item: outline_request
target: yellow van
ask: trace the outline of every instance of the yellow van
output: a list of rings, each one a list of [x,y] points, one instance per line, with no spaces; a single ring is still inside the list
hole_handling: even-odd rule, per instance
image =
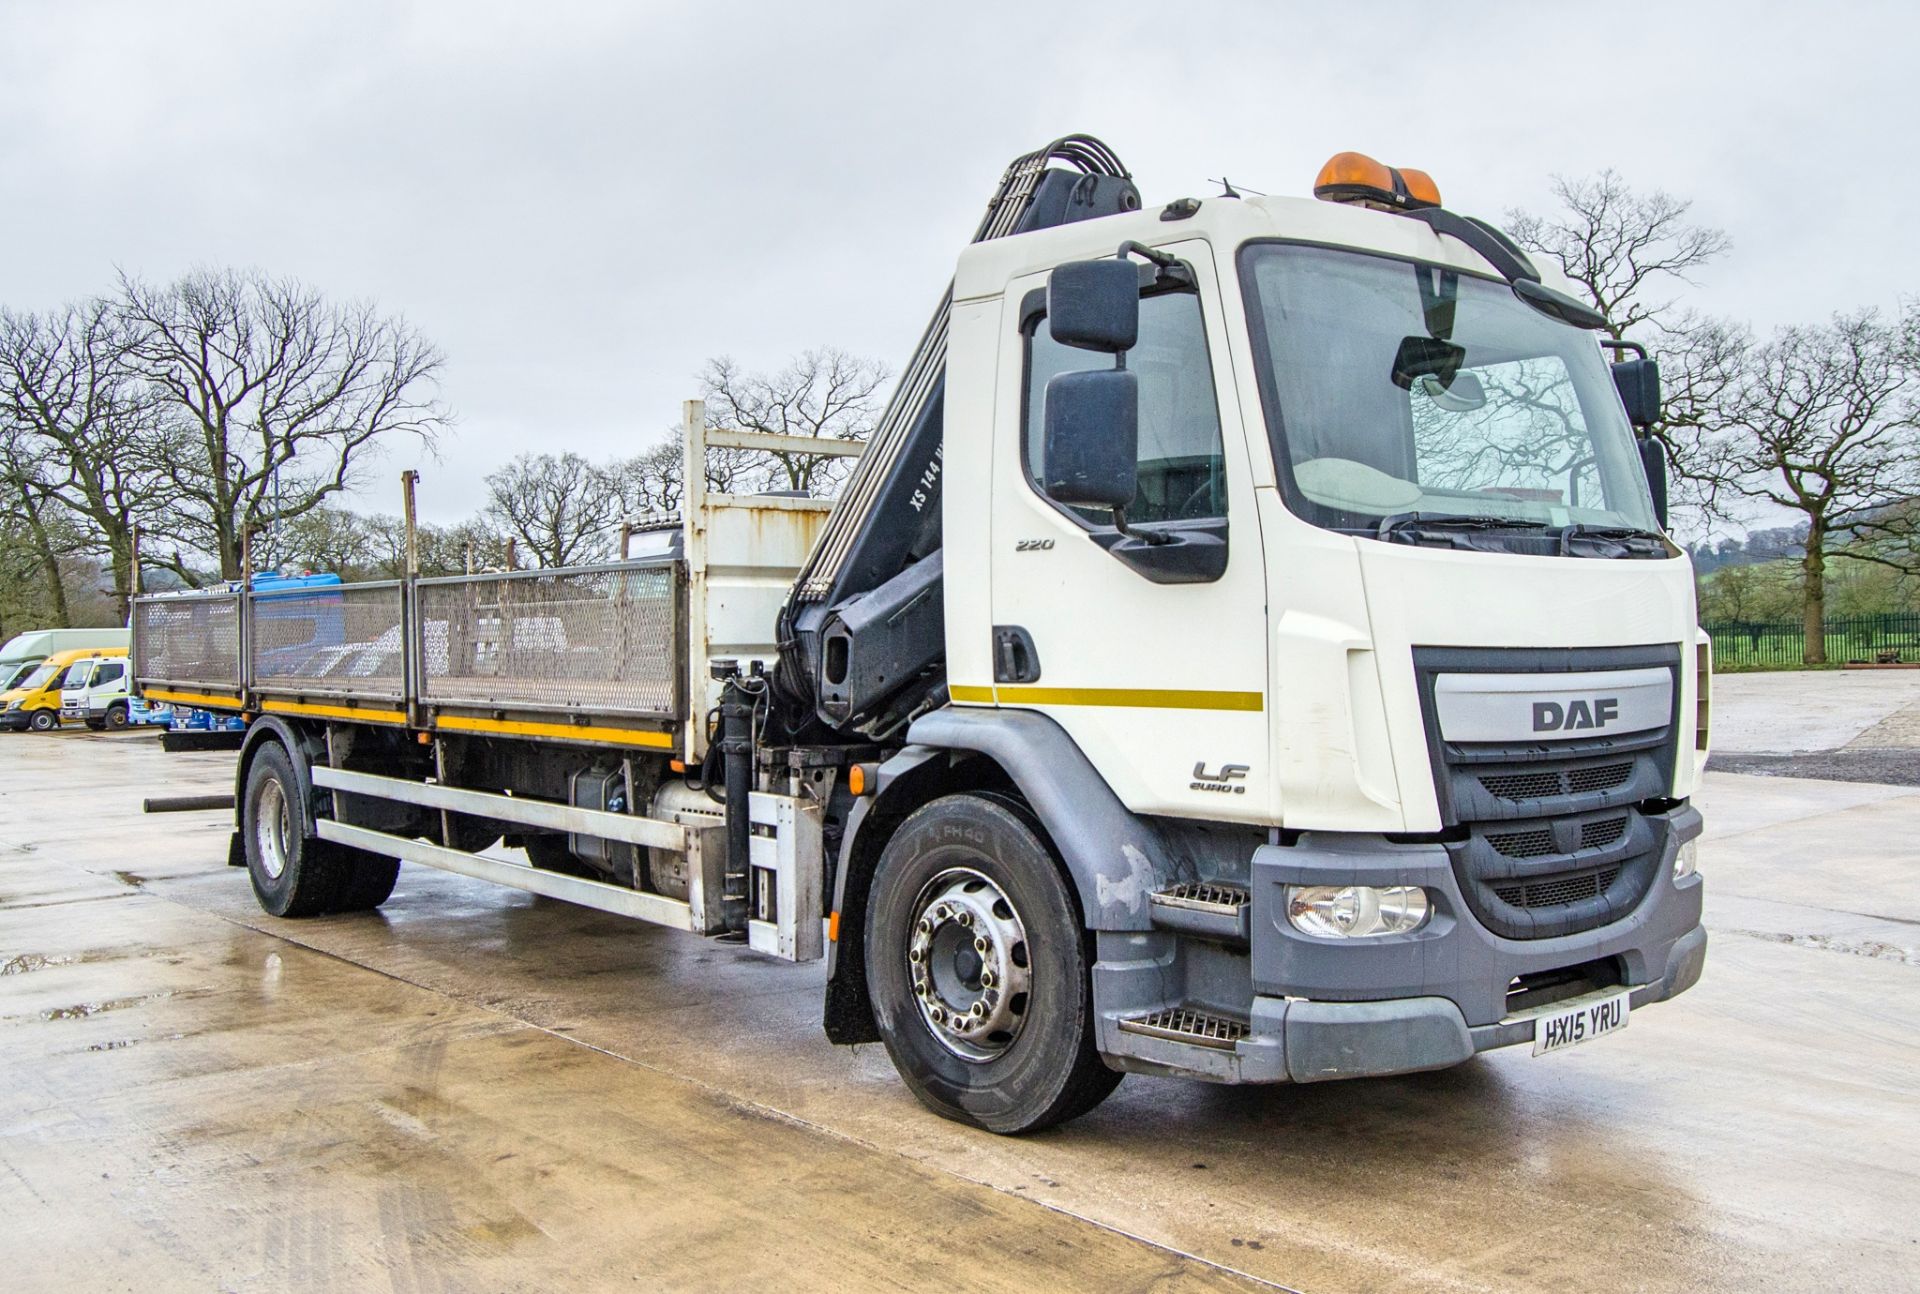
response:
[[[15,731],[30,729],[39,732],[50,731],[60,726],[61,690],[70,666],[99,657],[126,657],[126,648],[77,648],[55,653],[48,657],[16,687],[0,694],[0,728]]]

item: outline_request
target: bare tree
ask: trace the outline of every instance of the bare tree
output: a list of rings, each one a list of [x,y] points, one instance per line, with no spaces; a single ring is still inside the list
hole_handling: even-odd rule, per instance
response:
[[[572,452],[561,454],[523,454],[485,478],[488,492],[487,515],[507,533],[516,538],[523,554],[540,566],[559,567],[603,559],[612,552],[611,530],[622,516],[621,498],[607,471]]]
[[[882,364],[828,346],[805,351],[776,373],[751,373],[726,356],[710,359],[699,375],[709,426],[787,435],[861,441],[870,436],[881,413],[879,394],[890,376]],[[817,494],[836,486],[845,472],[845,460],[770,451],[760,456],[774,468],[756,488],[783,488]]]
[[[1908,568],[1913,565],[1914,499],[1920,488],[1920,306],[1912,306],[1898,323],[1886,324],[1871,310],[1836,316],[1828,326],[1782,328],[1766,343],[1748,350],[1714,422],[1707,429],[1701,456],[1723,488],[1750,500],[1798,512],[1806,521],[1801,587],[1806,664],[1823,664],[1827,562],[1836,557]]]
[[[1578,284],[1604,317],[1609,337],[1641,341],[1660,360],[1666,399],[1663,421],[1651,431],[1664,445],[1676,479],[1675,502],[1702,527],[1723,514],[1721,481],[1702,455],[1702,429],[1732,381],[1748,343],[1744,329],[1702,315],[1677,303],[1671,295],[1732,247],[1725,232],[1690,221],[1691,203],[1660,191],[1637,192],[1611,169],[1583,178],[1554,177],[1553,189],[1558,208],[1550,215],[1508,211],[1508,230],[1522,246],[1551,262]]]
[[[167,475],[184,535],[218,560],[224,578],[239,577],[242,534],[305,514],[354,482],[356,470],[381,441],[402,437],[430,443],[448,420],[432,390],[443,361],[441,353],[401,318],[380,314],[371,303],[335,304],[300,283],[255,273],[199,271],[158,289],[123,274],[118,303],[121,316],[138,335],[130,352],[140,373],[161,393],[166,440],[157,464]]]
[[[1731,241],[1723,231],[1690,222],[1691,203],[1660,191],[1636,192],[1611,168],[1585,178],[1554,177],[1552,188],[1560,210],[1550,217],[1512,210],[1507,215],[1509,232],[1523,247],[1551,258],[1568,277],[1579,283],[1607,321],[1607,332],[1618,340],[1645,323],[1663,327],[1671,320],[1674,303],[1653,295],[1691,281],[1694,273],[1729,250]]]
[[[8,474],[18,489],[28,461],[41,502],[67,510],[89,533],[89,545],[106,556],[117,606],[123,618],[132,587],[133,537],[138,524],[152,534],[164,533],[168,516],[158,451],[159,413],[154,393],[132,368],[128,356],[137,336],[109,301],[95,298],[40,315],[0,310],[0,422],[8,441]]]

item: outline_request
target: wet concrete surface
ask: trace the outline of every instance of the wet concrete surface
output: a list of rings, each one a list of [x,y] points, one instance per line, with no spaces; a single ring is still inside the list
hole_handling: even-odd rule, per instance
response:
[[[1707,784],[1709,969],[1693,993],[1634,1015],[1624,1034],[1541,1060],[1510,1049],[1436,1075],[1292,1088],[1231,1089],[1133,1076],[1093,1115],[1035,1138],[999,1139],[934,1118],[908,1096],[879,1047],[833,1048],[818,1029],[822,968],[786,965],[687,936],[409,866],[381,913],[281,923],[257,910],[243,874],[224,867],[227,815],[140,816],[142,795],[221,789],[232,755],[163,755],[145,738],[72,735],[0,739],[0,1282],[20,1289],[1077,1288],[1112,1290],[1278,1285],[1301,1290],[1911,1289],[1920,1265],[1920,1173],[1911,1150],[1920,1102],[1920,795],[1899,787],[1711,774]]]

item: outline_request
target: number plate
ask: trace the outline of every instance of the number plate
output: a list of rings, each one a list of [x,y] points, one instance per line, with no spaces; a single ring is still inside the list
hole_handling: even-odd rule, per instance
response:
[[[1548,1013],[1537,1018],[1532,1054],[1537,1056],[1567,1048],[1622,1029],[1627,1026],[1630,1009],[1630,991],[1622,991],[1606,998]]]

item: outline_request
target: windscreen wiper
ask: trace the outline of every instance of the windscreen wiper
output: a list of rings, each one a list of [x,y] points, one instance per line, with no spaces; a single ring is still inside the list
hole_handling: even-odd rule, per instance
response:
[[[1658,532],[1630,526],[1613,526],[1573,523],[1557,529],[1562,555],[1578,555],[1573,550],[1576,544],[1590,550],[1600,550],[1597,555],[1620,556],[1667,556],[1669,551],[1667,538]]]
[[[1543,531],[1549,528],[1545,522],[1487,515],[1409,512],[1384,516],[1376,528],[1376,535],[1385,541],[1398,532],[1423,530],[1446,531],[1487,531],[1500,530]]]

